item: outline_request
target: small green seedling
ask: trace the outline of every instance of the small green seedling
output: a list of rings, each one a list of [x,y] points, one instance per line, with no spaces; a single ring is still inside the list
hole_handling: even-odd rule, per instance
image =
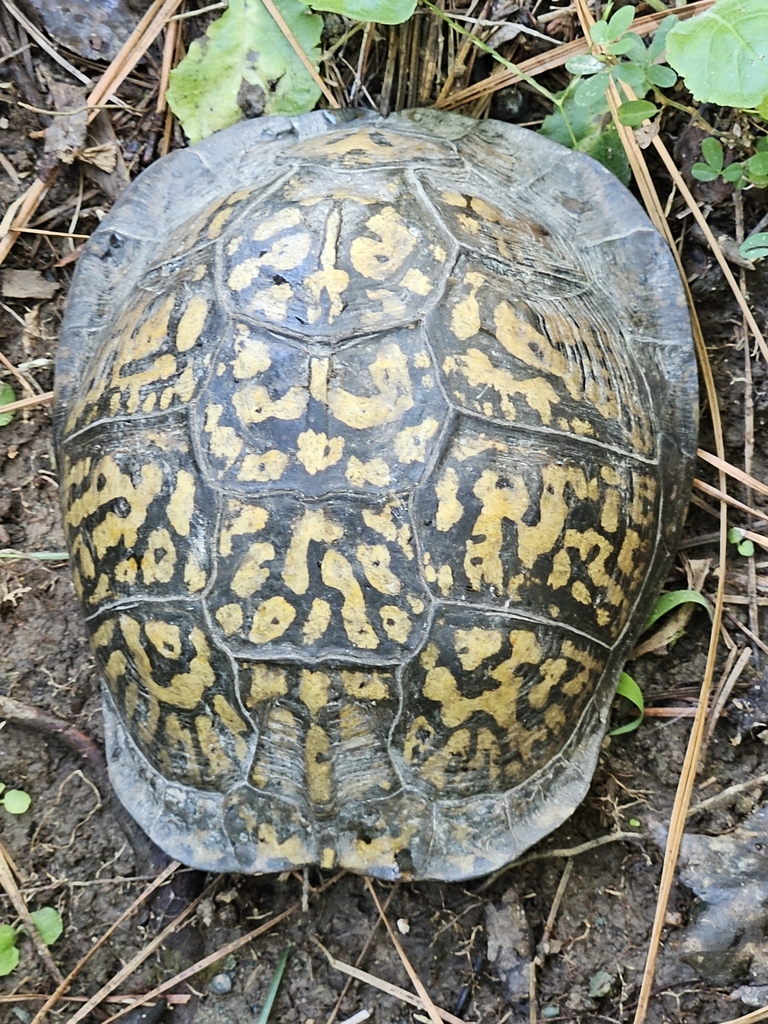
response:
[[[720,177],[740,190],[750,185],[762,188],[768,187],[768,136],[763,136],[756,142],[756,152],[745,160],[724,165],[725,155],[722,143],[717,139],[710,137],[702,141],[701,149],[703,161],[692,164],[691,173],[699,181],[712,181]]]
[[[0,925],[0,977],[9,975],[18,965],[20,956],[16,943],[19,936],[24,930],[23,926],[16,928],[9,925]],[[50,947],[61,935],[63,931],[63,922],[60,914],[55,908],[47,906],[31,913],[33,922],[44,943]]]
[[[745,537],[744,531],[736,527],[732,527],[728,532],[728,541],[736,546],[739,554],[745,557],[750,557],[754,555],[754,545],[752,541]]]
[[[0,407],[13,403],[16,399],[13,389],[9,383],[0,384]],[[0,413],[0,427],[6,426],[14,419],[14,412]]]
[[[0,782],[0,803],[8,813],[19,815],[24,813],[28,810],[31,803],[31,797],[25,791],[13,789],[7,790],[4,784]]]
[[[680,590],[662,594],[658,598],[643,631],[647,631],[659,618],[680,605],[688,603],[694,603],[699,604],[706,608],[711,619],[713,617],[712,608],[705,598],[696,590]],[[626,698],[639,710],[638,716],[629,722],[610,731],[608,735],[613,736],[625,734],[636,730],[643,721],[645,705],[642,691],[634,679],[627,672],[621,672],[616,695]]]

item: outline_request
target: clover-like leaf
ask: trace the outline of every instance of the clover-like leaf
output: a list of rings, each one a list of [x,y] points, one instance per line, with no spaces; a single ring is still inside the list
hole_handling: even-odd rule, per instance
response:
[[[708,10],[686,21],[681,21],[669,31],[666,41],[668,63],[684,78],[686,86],[697,100],[743,109],[758,106],[768,98],[768,6],[764,0],[720,0]]]
[[[205,36],[192,42],[186,57],[171,74],[167,94],[168,102],[192,143],[218,130],[239,121],[243,115],[241,104],[256,105],[266,114],[294,115],[311,110],[320,96],[319,89],[261,0],[232,0],[223,15],[209,26]],[[308,58],[317,66],[319,59],[319,42],[323,24],[321,17],[311,13],[300,0],[275,0],[276,6]]]
[[[611,39],[617,39],[625,33],[634,20],[635,10],[633,4],[628,4],[623,7],[619,8],[610,18],[608,22],[608,29]]]
[[[671,88],[677,83],[677,73],[671,68],[666,65],[660,64],[650,64],[646,69],[646,78],[655,86],[662,88]]]
[[[724,151],[722,145],[719,140],[712,137],[707,137],[702,142],[701,147],[702,155],[707,164],[711,166],[715,171],[719,172],[722,170],[724,162]]]

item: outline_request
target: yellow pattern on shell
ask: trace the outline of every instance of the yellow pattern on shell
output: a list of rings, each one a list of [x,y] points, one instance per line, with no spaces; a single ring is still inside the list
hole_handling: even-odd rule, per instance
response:
[[[265,643],[278,638],[283,635],[295,618],[296,610],[281,596],[276,596],[266,600],[260,604],[255,613],[248,639],[255,643]]]

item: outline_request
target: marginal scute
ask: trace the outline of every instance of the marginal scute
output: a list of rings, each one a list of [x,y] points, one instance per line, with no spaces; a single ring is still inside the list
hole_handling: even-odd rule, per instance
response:
[[[269,872],[315,864],[382,877],[464,879],[500,868],[564,821],[587,791],[621,666],[666,574],[684,510],[695,454],[695,359],[673,261],[630,196],[593,162],[514,126],[422,109],[382,118],[348,111],[244,122],[147,170],[97,230],[78,262],[60,345],[55,412],[64,524],[75,582],[105,686],[104,726],[113,785],[139,822],[168,854],[203,870]]]

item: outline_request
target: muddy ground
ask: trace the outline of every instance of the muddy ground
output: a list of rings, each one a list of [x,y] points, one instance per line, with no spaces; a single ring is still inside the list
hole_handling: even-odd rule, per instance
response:
[[[594,846],[575,857],[537,980],[538,1019],[559,1022],[628,1022],[633,1016],[655,904],[665,830],[690,729],[690,717],[648,717],[637,732],[607,740],[588,798],[569,821],[534,850],[537,859],[513,867],[487,887],[482,883],[376,885],[391,921],[403,921],[402,945],[435,1003],[465,1020],[493,1024],[528,1020],[526,1005],[511,1006],[488,960],[487,907],[514,892],[524,908],[535,943],[539,943],[567,862],[559,852],[621,832],[635,836]],[[191,998],[168,1013],[170,1020],[200,1023],[256,1020],[278,959],[287,943],[293,948],[271,1020],[282,1024],[326,1024],[339,1000],[346,977],[330,967],[323,950],[353,965],[368,942],[361,969],[410,990],[409,980],[361,877],[302,876],[190,878],[191,889],[213,882],[190,926],[179,931],[120,987],[120,992],[143,992],[253,928],[273,913],[296,907],[282,924],[172,990]],[[33,807],[19,818],[0,810],[0,834],[29,906],[55,905],[64,918],[65,932],[51,950],[63,974],[141,891],[153,872],[141,850],[135,851],[109,798],[98,793],[98,770],[63,741],[8,721],[0,732],[0,783],[29,792]],[[65,560],[41,561],[19,555],[0,561],[0,694],[51,713],[101,744],[100,686]],[[0,547],[25,554],[63,551],[50,407],[39,404],[0,429]],[[64,237],[29,234],[16,244],[4,268],[33,269],[60,286],[51,300],[1,298],[0,350],[40,393],[52,389],[57,336],[73,262],[58,266],[73,247]],[[749,1008],[730,997],[744,982],[768,983],[746,960],[730,972],[700,974],[679,958],[686,928],[702,907],[690,889],[679,882],[672,892],[648,1021],[705,1024],[735,1017]],[[728,459],[743,466],[745,426],[744,346],[740,315],[707,251],[688,235],[684,245],[722,406]],[[694,793],[694,803],[768,772],[768,753],[758,711],[750,718],[743,713],[763,677],[762,656],[752,658],[707,747]],[[646,655],[630,668],[654,708],[691,706],[703,675],[709,634],[708,616],[699,608],[669,652]],[[0,170],[0,212],[29,185],[39,156],[38,118],[15,105],[24,96],[17,83],[2,92],[0,143],[19,180]],[[156,904],[128,920],[82,972],[71,994],[90,995],[154,936],[168,909]],[[398,999],[355,981],[338,1009],[339,1022],[366,1008],[378,1024],[427,1019]],[[759,784],[695,818],[694,831],[712,836],[732,833],[763,800]],[[714,594],[717,567],[716,517],[694,505],[685,528],[684,556],[712,560],[704,592]],[[18,970],[0,980],[0,996],[51,992],[54,982],[23,937]],[[768,478],[766,366],[754,358],[750,392],[755,408],[754,476]],[[75,202],[81,183],[79,166],[65,167],[39,213]],[[74,231],[87,234],[110,203],[101,193],[83,203]],[[0,1022],[30,1022],[39,1001],[0,1001]],[[747,282],[760,325],[766,325],[766,273],[750,270]],[[729,594],[747,594],[748,559],[729,551]],[[710,214],[719,231],[734,236],[733,204],[728,196]],[[744,197],[748,231],[765,212],[765,196],[753,191]],[[768,561],[760,551],[754,561],[759,594],[766,594]],[[45,225],[59,231],[71,230],[71,206]],[[0,925],[17,920],[9,899],[0,895]],[[138,132],[124,147],[128,162],[146,140]],[[711,428],[704,409],[702,446],[713,451]],[[67,1021],[75,1004],[61,1004],[50,1019]],[[685,585],[679,556],[668,587]],[[725,625],[740,648],[746,639],[731,619]],[[744,605],[729,604],[730,613],[745,623]],[[716,484],[712,471],[700,464],[698,476]],[[3,369],[1,378],[23,395],[14,377]],[[659,192],[666,197],[670,185],[660,177]],[[747,525],[737,512],[730,521]]]

